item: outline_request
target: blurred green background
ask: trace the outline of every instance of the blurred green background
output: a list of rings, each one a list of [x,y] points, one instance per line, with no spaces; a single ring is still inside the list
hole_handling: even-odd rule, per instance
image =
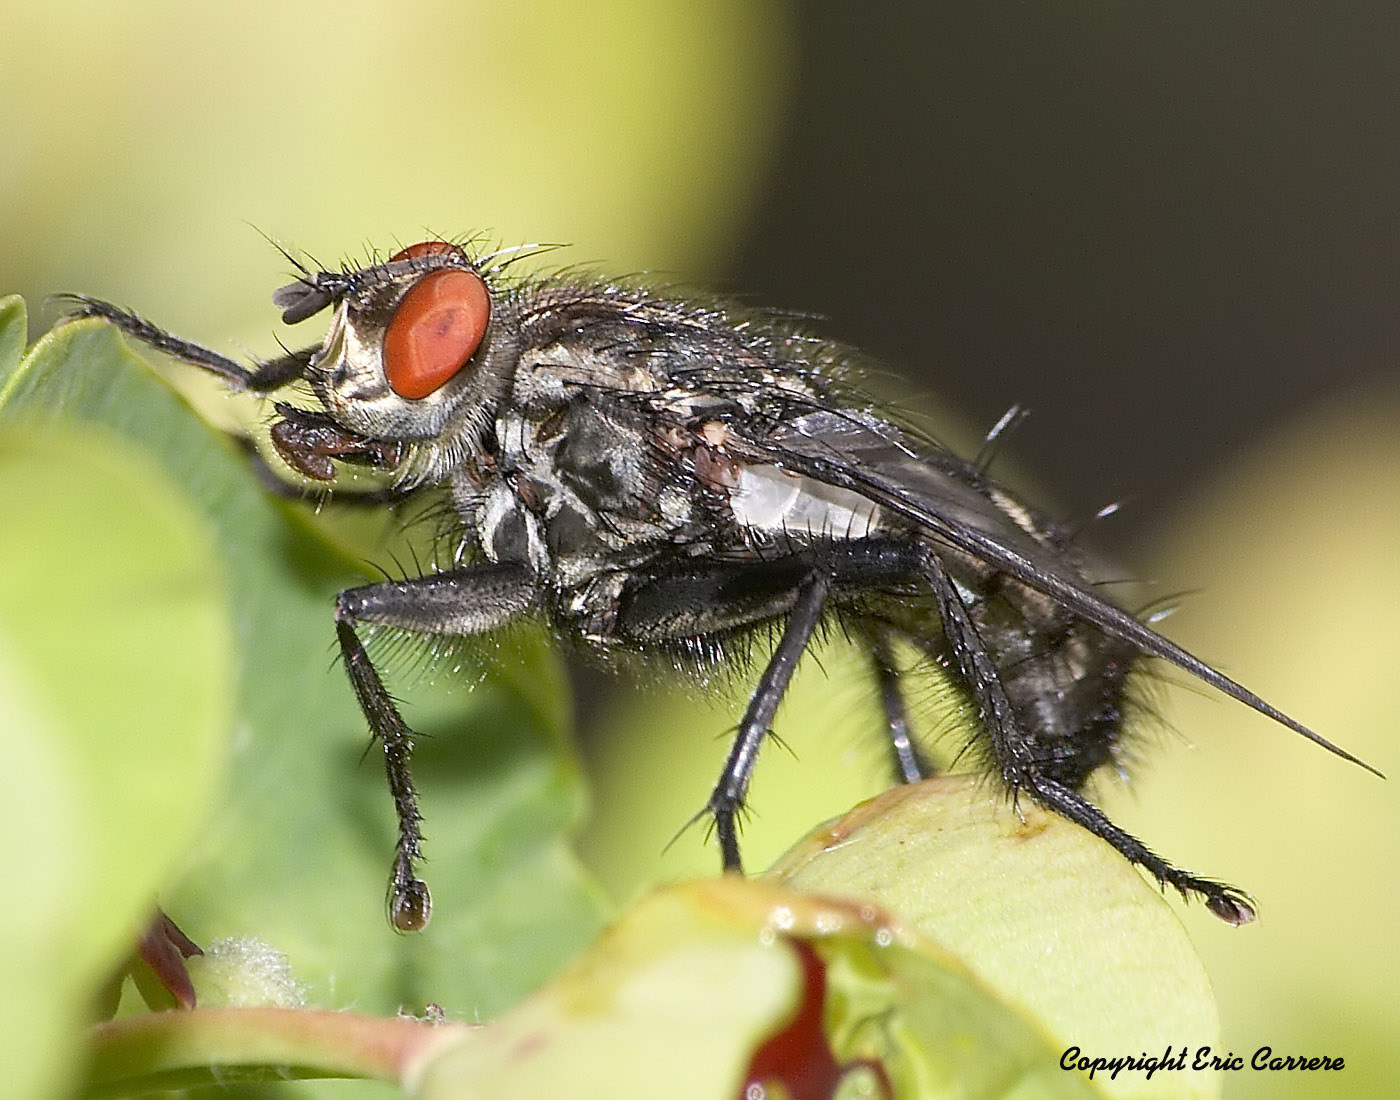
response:
[[[823,314],[822,330],[862,346],[936,402],[954,440],[967,445],[1014,400],[1034,409],[1000,469],[1063,516],[1085,516],[1117,496],[1134,504],[1093,535],[1163,594],[1189,590],[1171,635],[1387,772],[1400,770],[1391,733],[1400,702],[1400,386],[1396,386],[1400,147],[1400,11],[1381,2],[1261,9],[1234,5],[950,4],[785,5],[725,0],[703,3],[340,3],[227,6],[161,3],[15,5],[3,15],[8,49],[0,71],[0,288],[41,300],[59,289],[108,296],[225,351],[274,349],[268,295],[288,269],[259,231],[330,263],[430,234],[483,230],[504,242],[571,242],[562,259],[720,287],[755,301]],[[1346,1056],[1348,1071],[1325,1078],[1243,1072],[1226,1083],[1227,1097],[1386,1096],[1400,1076],[1396,1007],[1400,794],[1233,705],[1186,686],[1156,696],[1171,733],[1148,733],[1132,786],[1105,783],[1109,809],[1171,859],[1250,888],[1263,910],[1258,925],[1236,931],[1182,909],[1216,983],[1231,1048]],[[715,864],[698,828],[659,850],[708,793],[736,707],[624,690],[581,671],[582,736],[598,784],[583,853],[620,900],[646,881]],[[747,849],[753,866],[884,780],[871,695],[850,663],[834,652],[808,667],[777,728],[794,755],[770,747],[757,778]]]

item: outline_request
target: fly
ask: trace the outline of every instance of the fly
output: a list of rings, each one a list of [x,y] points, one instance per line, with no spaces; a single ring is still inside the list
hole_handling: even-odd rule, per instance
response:
[[[907,726],[895,643],[906,643],[948,670],[980,717],[972,747],[1014,798],[1021,794],[1091,831],[1155,877],[1234,925],[1256,915],[1245,892],[1174,866],[1111,821],[1083,793],[1093,772],[1122,762],[1129,677],[1144,657],[1161,658],[1339,756],[1375,771],[1166,638],[1097,591],[1069,534],[987,478],[984,468],[893,422],[845,379],[851,352],[778,317],[680,301],[646,289],[571,275],[514,277],[509,252],[473,255],[454,241],[428,240],[361,267],[309,270],[272,297],[290,325],[330,310],[330,329],[319,344],[247,367],[100,300],[74,298],[74,316],[101,316],[144,344],[218,375],[235,391],[310,390],[313,408],[277,402],[270,436],[278,454],[307,479],[330,482],[343,462],[390,472],[390,499],[442,488],[451,500],[449,567],[340,592],[333,613],[343,666],[383,758],[399,824],[387,901],[394,928],[418,931],[430,920],[431,896],[420,876],[421,819],[410,767],[414,738],[361,642],[362,628],[382,625],[430,636],[473,636],[534,615],[593,651],[656,654],[703,666],[744,650],[746,636],[773,627],[779,642],[761,672],[708,805],[725,870],[741,870],[737,821],[761,747],[798,661],[823,623],[832,620],[863,645],[878,683],[897,777],[913,783],[932,771]]]

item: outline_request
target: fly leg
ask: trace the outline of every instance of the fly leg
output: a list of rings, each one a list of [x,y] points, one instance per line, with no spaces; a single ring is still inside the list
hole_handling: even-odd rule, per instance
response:
[[[813,575],[800,589],[781,638],[752,695],[718,782],[706,806],[713,816],[721,849],[723,866],[726,871],[742,872],[737,834],[737,821],[762,742],[770,731],[772,720],[793,673],[820,620],[829,589],[829,582],[823,575]]]
[[[755,624],[785,619],[784,632],[753,693],[718,782],[705,809],[714,819],[725,871],[742,869],[736,823],[760,748],[796,666],[818,625],[834,578],[829,562],[819,566],[809,552],[761,562],[682,566],[641,583],[625,594],[611,629],[618,639],[632,644],[690,647],[721,644],[724,638]]]
[[[240,363],[211,349],[175,336],[137,314],[107,302],[79,295],[60,295],[59,299],[72,306],[68,320],[96,317],[107,321],[129,336],[158,351],[186,363],[200,367],[221,378],[235,391],[270,392],[303,377],[307,364],[320,346],[289,352],[277,358],[256,364],[252,371]]]
[[[219,376],[235,392],[269,393],[304,377],[319,346],[290,351],[273,359],[254,363],[252,369],[207,347],[176,337],[139,315],[106,302],[77,295],[59,296],[72,307],[67,319],[101,318],[133,339],[161,353]],[[402,445],[369,439],[339,427],[327,414],[278,402],[275,409],[279,416],[269,432],[275,449],[291,468],[311,480],[330,481],[337,475],[332,459],[379,469],[392,469],[402,459]],[[286,482],[266,461],[247,438],[235,435],[235,442],[250,456],[260,481],[277,494],[297,499],[307,496],[305,488]],[[345,503],[377,504],[395,502],[411,491],[392,486],[367,491],[343,490],[328,498]]]
[[[374,489],[351,489],[327,487],[319,490],[286,479],[283,471],[268,460],[250,437],[231,431],[227,436],[244,455],[260,485],[269,492],[283,499],[309,502],[318,508],[326,504],[351,507],[366,507],[395,506],[403,503],[416,488],[402,488],[392,485]]]
[[[895,662],[888,634],[883,631],[871,635],[871,653],[886,722],[896,779],[905,783],[915,783],[934,774],[936,770],[911,735],[900,682],[902,675]]]
[[[399,825],[388,891],[388,910],[391,923],[399,931],[421,931],[431,916],[431,895],[415,871],[422,858],[421,814],[410,768],[414,736],[372,663],[355,628],[356,624],[386,625],[418,633],[461,636],[489,632],[528,610],[538,597],[538,580],[525,566],[496,564],[459,569],[407,580],[384,582],[346,590],[337,597],[335,614],[337,636],[345,668],[374,740],[382,745],[385,770]]]
[[[1086,829],[1111,845],[1130,861],[1145,868],[1160,884],[1173,886],[1184,896],[1199,895],[1213,914],[1233,925],[1251,921],[1256,915],[1249,897],[1237,888],[1197,876],[1172,865],[1114,823],[1078,791],[1045,774],[1033,751],[1034,747],[1006,693],[996,665],[953,582],[934,552],[924,553],[924,574],[932,589],[942,619],[944,632],[959,668],[977,704],[1008,788],[1014,793],[1025,789],[1041,805]]]

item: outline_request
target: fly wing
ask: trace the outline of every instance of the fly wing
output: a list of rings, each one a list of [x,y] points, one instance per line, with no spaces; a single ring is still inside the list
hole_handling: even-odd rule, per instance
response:
[[[1019,502],[989,482],[970,463],[931,443],[912,443],[897,428],[868,414],[823,409],[790,419],[768,436],[732,441],[728,448],[744,457],[759,453],[777,466],[853,491],[897,513],[935,537],[966,550],[990,564],[1000,564],[998,560],[958,540],[958,531],[982,536],[1045,573],[1074,572],[1074,566],[1049,538],[1043,526]]]
[[[1141,652],[1164,659],[1333,753],[1379,775],[1377,770],[1306,727],[1099,595],[1068,558],[1035,532],[1030,518],[1012,498],[996,499],[997,490],[960,459],[933,447],[911,443],[895,427],[867,414],[825,409],[790,418],[768,434],[746,433],[742,424],[730,424],[726,450],[740,460],[760,461],[858,494],[920,528],[933,542],[955,547],[1052,598],[1072,614],[1137,647]]]

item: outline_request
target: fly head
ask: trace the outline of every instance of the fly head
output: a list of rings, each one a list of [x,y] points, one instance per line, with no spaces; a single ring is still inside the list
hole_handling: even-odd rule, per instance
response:
[[[335,425],[354,437],[408,445],[414,478],[426,478],[481,448],[499,402],[509,390],[517,353],[518,327],[509,304],[459,246],[447,241],[425,241],[400,250],[386,261],[347,272],[313,272],[274,293],[273,302],[284,309],[284,320],[296,324],[328,308],[334,310],[323,344],[306,361],[302,375]]]

